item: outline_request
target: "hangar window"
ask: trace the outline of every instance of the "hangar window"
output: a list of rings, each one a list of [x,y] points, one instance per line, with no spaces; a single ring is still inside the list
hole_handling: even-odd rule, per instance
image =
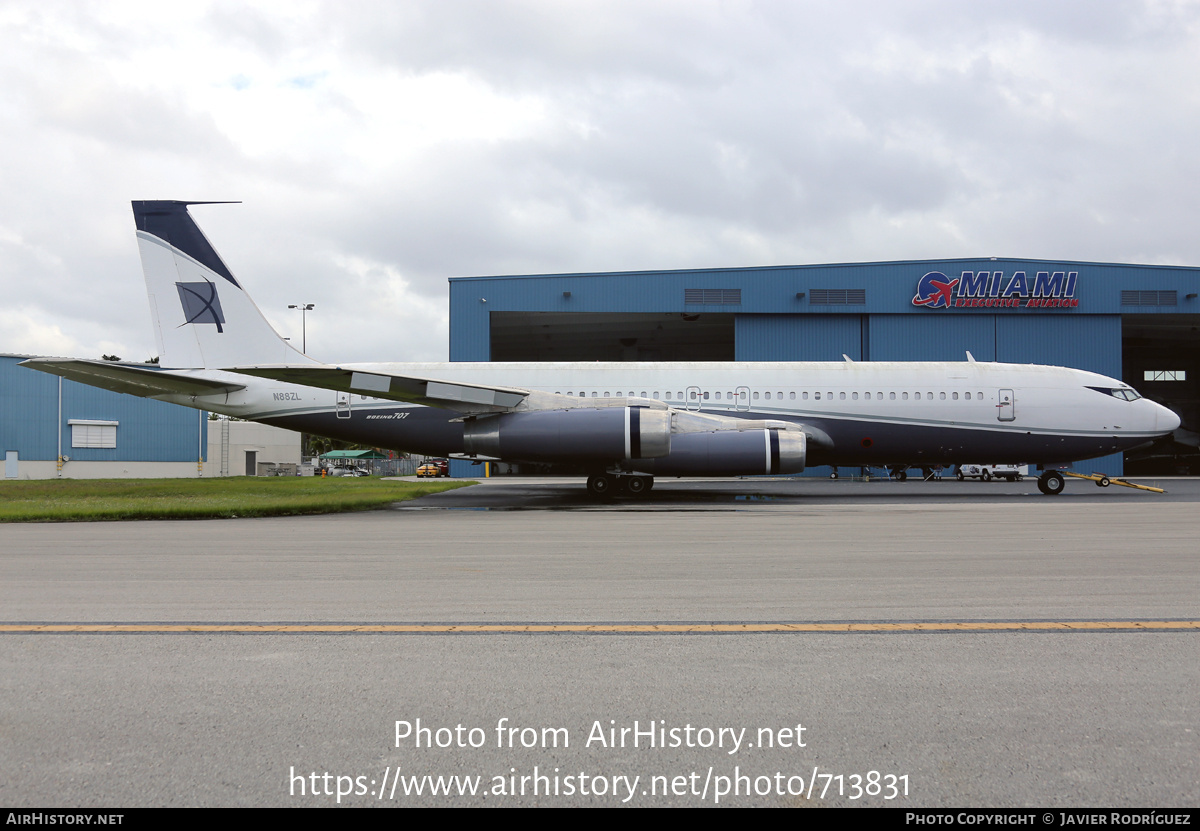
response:
[[[73,419],[67,421],[72,430],[72,448],[116,448],[116,433],[119,422],[113,421],[79,420]]]
[[[1144,375],[1144,381],[1186,381],[1186,370],[1145,370]]]

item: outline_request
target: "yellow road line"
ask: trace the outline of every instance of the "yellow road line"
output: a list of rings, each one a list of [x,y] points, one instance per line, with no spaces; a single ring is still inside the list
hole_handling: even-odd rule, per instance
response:
[[[978,632],[1023,631],[1200,630],[1200,620],[1114,621],[1032,621],[964,622],[942,621],[871,623],[700,623],[625,624],[609,623],[482,624],[468,623],[446,624],[252,624],[146,623],[70,624],[50,623],[0,624],[0,634],[175,633],[208,634],[251,634],[272,633],[305,634],[540,634],[567,633],[600,634],[720,634],[882,632]]]

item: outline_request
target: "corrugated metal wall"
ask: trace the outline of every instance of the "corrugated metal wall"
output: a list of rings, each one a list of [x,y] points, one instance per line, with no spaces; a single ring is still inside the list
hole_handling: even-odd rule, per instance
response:
[[[854,360],[862,359],[863,329],[860,315],[831,314],[809,315],[780,315],[738,315],[735,322],[736,361],[840,361],[845,354]]]
[[[1088,370],[1120,379],[1122,371],[1121,315],[1084,315],[1053,314],[1043,315],[997,316],[996,327],[998,352],[997,359],[1004,362],[1049,364]]]
[[[995,361],[996,349],[996,327],[994,315],[959,315],[938,313],[918,316],[905,314],[879,314],[869,316],[870,352],[868,360],[881,361],[965,361],[967,350],[979,361]]]
[[[199,448],[206,448],[205,413],[176,405],[112,392],[66,380],[62,380],[62,422],[58,421],[58,377],[18,366],[23,357],[0,356],[0,451],[17,450],[23,460],[53,461],[56,457],[58,432],[61,428],[63,453],[76,461],[116,460],[125,461],[196,461]],[[113,448],[72,448],[70,419],[117,421],[117,446]]]

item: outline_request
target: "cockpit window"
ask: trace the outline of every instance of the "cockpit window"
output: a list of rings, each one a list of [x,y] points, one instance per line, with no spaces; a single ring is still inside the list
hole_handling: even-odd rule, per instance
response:
[[[1127,401],[1135,401],[1142,397],[1137,391],[1130,388],[1113,388],[1093,387],[1089,386],[1088,388],[1103,394]]]

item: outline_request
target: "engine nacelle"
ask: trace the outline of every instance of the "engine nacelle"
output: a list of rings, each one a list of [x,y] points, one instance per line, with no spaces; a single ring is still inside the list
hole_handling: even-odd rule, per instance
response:
[[[467,420],[464,426],[464,450],[466,454],[521,461],[572,463],[636,461],[666,456],[673,446],[669,411],[637,407],[602,407],[510,413]]]
[[[734,430],[682,433],[672,435],[669,456],[634,465],[638,471],[662,475],[695,476],[724,476],[798,473],[804,471],[806,456],[806,435],[801,431],[770,429],[754,429],[742,431]]]

